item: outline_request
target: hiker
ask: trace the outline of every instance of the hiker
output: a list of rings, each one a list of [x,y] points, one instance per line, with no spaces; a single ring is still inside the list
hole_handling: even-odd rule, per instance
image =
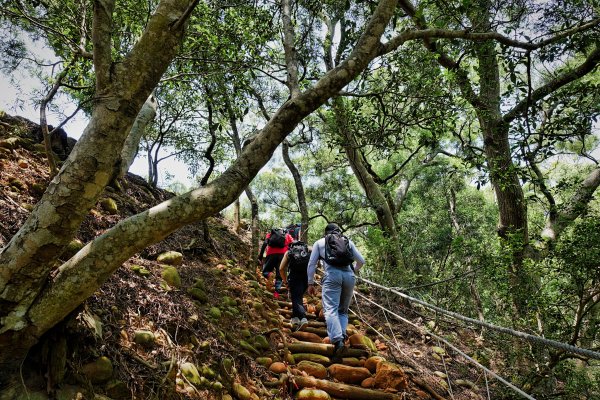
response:
[[[281,276],[289,291],[292,303],[292,317],[290,322],[293,330],[299,330],[304,325],[308,323],[306,316],[306,312],[303,305],[303,297],[308,287],[308,281],[307,268],[311,252],[307,245],[301,241],[294,241],[289,245],[289,249],[284,255],[279,268]]]
[[[352,241],[343,235],[338,225],[334,223],[328,223],[325,229],[325,236],[314,243],[308,266],[308,295],[315,295],[314,278],[318,259],[323,259],[324,271],[322,282],[322,301],[329,339],[334,346],[334,362],[339,362],[344,349],[344,342],[347,337],[346,330],[348,323],[348,313],[353,294],[355,282],[355,275],[364,264],[365,260]],[[356,260],[356,266],[352,265]]]
[[[300,240],[300,233],[302,224],[301,223],[297,223],[295,224],[290,224],[290,225],[286,227],[287,232],[291,235],[294,240]]]
[[[262,266],[262,273],[265,278],[269,279],[270,275],[274,270],[276,274],[275,283],[275,292],[277,295],[282,285],[282,279],[279,270],[280,263],[285,253],[287,252],[289,244],[293,242],[293,238],[282,229],[278,228],[273,228],[266,236],[257,259]],[[263,264],[263,254],[265,254],[265,248],[266,250],[266,255]]]

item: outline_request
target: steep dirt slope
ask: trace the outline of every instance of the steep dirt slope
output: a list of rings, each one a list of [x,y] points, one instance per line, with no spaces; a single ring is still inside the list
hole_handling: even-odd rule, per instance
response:
[[[248,262],[248,239],[233,233],[226,221],[217,217],[208,220],[210,241],[206,241],[203,224],[189,225],[127,261],[90,299],[61,324],[46,335],[24,364],[22,374],[27,393],[22,385],[4,389],[0,398],[63,399],[230,399],[328,399],[410,399],[449,398],[445,374],[452,378],[452,396],[456,399],[481,399],[482,377],[460,360],[439,347],[425,334],[387,320],[362,301],[357,309],[365,319],[353,317],[347,351],[341,364],[331,364],[332,346],[328,345],[318,297],[306,299],[311,323],[300,332],[292,332],[288,323],[290,312],[285,293],[276,299],[268,282],[263,281],[254,264]],[[6,244],[24,221],[45,188],[48,178],[43,149],[36,142],[35,125],[2,118],[0,133],[0,246]],[[123,191],[109,188],[84,222],[64,260],[81,246],[123,218],[141,211],[169,197],[171,193],[151,188],[139,177],[129,174],[123,183]],[[396,334],[377,335],[391,327]]]

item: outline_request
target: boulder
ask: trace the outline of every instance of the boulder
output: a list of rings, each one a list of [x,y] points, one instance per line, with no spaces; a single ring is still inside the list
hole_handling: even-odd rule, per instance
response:
[[[154,345],[156,340],[154,333],[150,331],[146,330],[138,330],[134,332],[134,337],[133,341],[138,344],[144,347],[150,347]]]
[[[268,357],[257,357],[255,361],[259,364],[267,368],[269,368],[273,362],[272,358]]]
[[[184,377],[191,383],[197,386],[201,386],[202,382],[200,378],[201,378],[199,372],[194,364],[189,362],[187,362],[180,365],[180,370]]]
[[[206,293],[201,289],[196,287],[192,287],[187,290],[187,293],[193,298],[203,304],[208,302],[208,297]]]
[[[269,366],[269,370],[272,372],[279,374],[283,373],[287,371],[287,368],[285,364],[281,362],[274,362]]]
[[[86,364],[82,367],[82,371],[85,376],[94,384],[105,382],[109,380],[112,376],[113,372],[113,366],[111,361],[106,357],[102,356],[93,362]]]
[[[329,400],[331,399],[330,395],[326,392],[322,390],[318,389],[302,389],[297,393],[295,398],[298,400]]]
[[[254,339],[254,346],[258,349],[267,350],[271,347],[268,341],[265,337],[261,335],[257,335]]]
[[[378,364],[374,380],[374,387],[382,389],[395,389],[401,391],[408,390],[408,380],[406,375],[400,367],[390,362],[383,361]]]
[[[171,286],[176,287],[180,287],[181,285],[181,277],[178,271],[175,267],[165,267],[162,272],[161,275],[165,282]]]
[[[181,265],[182,263],[183,258],[183,254],[179,252],[173,251],[166,251],[168,252],[161,253],[157,258],[157,262],[164,264],[175,266]]]
[[[234,383],[232,388],[235,395],[239,400],[250,400],[252,399],[252,395],[248,389],[238,383]]]
[[[105,211],[110,214],[114,214],[113,215],[118,213],[118,209],[117,204],[114,199],[110,198],[105,198],[101,200],[100,201],[100,207]]]
[[[306,373],[309,375],[319,379],[325,379],[327,376],[327,369],[322,365],[318,363],[313,362],[306,360],[298,362],[297,369]]]
[[[221,310],[217,307],[211,307],[208,312],[210,318],[216,319],[220,319],[222,315],[221,312]]]
[[[67,260],[69,259],[82,249],[84,247],[84,243],[78,239],[72,239],[66,247],[61,255],[61,259]]]
[[[316,334],[310,332],[296,331],[291,334],[291,336],[299,340],[307,342],[318,343],[322,343],[322,338]]]
[[[371,373],[375,373],[377,369],[377,365],[381,362],[386,360],[383,357],[379,356],[375,356],[368,358],[365,362],[364,367],[368,369]]]
[[[340,382],[351,384],[360,384],[364,380],[371,376],[371,374],[368,369],[360,367],[353,367],[345,365],[339,364],[332,364],[328,369],[329,374],[335,379]]]
[[[139,265],[132,265],[131,268],[132,271],[141,276],[146,277],[151,275],[151,272],[145,268]]]
[[[293,354],[293,357],[296,363],[298,363],[305,360],[321,364],[327,366],[331,364],[331,362],[329,358],[325,356],[316,354],[306,353],[296,353],[298,354]]]
[[[367,378],[361,382],[361,387],[366,388],[371,388],[374,386],[375,382],[374,378],[373,377],[369,377]]]
[[[359,348],[369,350],[373,352],[377,352],[377,348],[371,339],[367,336],[360,334],[355,334],[349,337],[350,346],[355,348]]]

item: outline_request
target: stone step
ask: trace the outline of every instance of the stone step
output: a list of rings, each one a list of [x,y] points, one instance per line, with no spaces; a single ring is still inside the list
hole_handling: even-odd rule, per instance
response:
[[[299,353],[307,353],[318,354],[326,356],[332,356],[334,353],[334,345],[329,344],[306,342],[298,341],[300,342],[291,343],[287,345],[288,349],[292,354]],[[369,351],[362,349],[358,349],[350,348],[346,347],[341,355],[344,357],[369,357],[370,353]]]

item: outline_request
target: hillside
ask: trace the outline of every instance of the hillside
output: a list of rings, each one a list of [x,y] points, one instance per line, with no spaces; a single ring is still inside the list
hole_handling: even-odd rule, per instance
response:
[[[289,323],[289,305],[284,294],[277,300],[253,263],[248,261],[249,241],[246,232],[236,236],[226,219],[215,217],[206,221],[210,238],[207,242],[203,224],[189,225],[130,259],[83,305],[45,336],[31,352],[22,369],[22,381],[2,390],[0,398],[58,399],[228,399],[232,397],[240,399],[328,399],[329,395],[320,390],[297,390],[303,387],[317,387],[332,394],[332,398],[377,399],[474,399],[486,397],[485,377],[459,357],[444,349],[430,336],[412,327],[388,320],[373,306],[361,299],[356,308],[357,316],[351,316],[349,349],[343,364],[330,365],[331,346],[328,345],[318,297],[306,299],[312,319],[302,332],[291,333]],[[3,115],[0,124],[0,246],[4,246],[17,231],[44,192],[49,176],[36,125],[25,120]],[[86,243],[120,220],[169,198],[173,194],[149,187],[142,178],[128,173],[120,191],[109,186],[82,225],[75,241],[61,259],[66,260]],[[418,312],[363,288],[363,293],[414,320],[419,317]],[[55,150],[59,157],[65,157],[73,143],[65,135],[54,138]],[[474,343],[474,334],[456,327],[445,333]],[[492,393],[502,389],[491,387]]]

